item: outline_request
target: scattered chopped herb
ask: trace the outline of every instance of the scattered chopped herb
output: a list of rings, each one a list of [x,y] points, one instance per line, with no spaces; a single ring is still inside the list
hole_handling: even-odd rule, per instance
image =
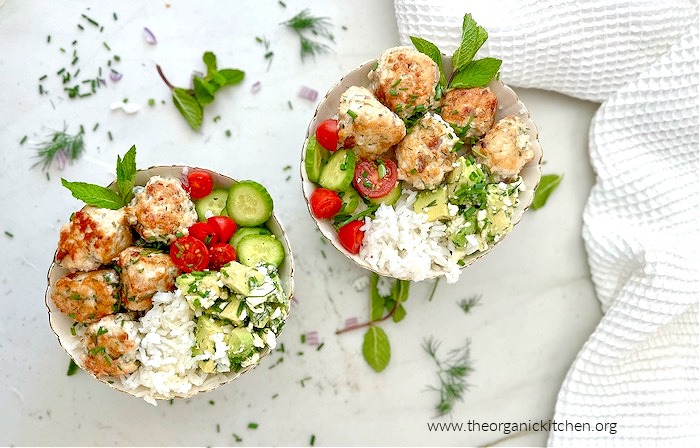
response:
[[[231,137],[232,134],[230,130],[228,128],[225,132],[226,137]]]
[[[300,383],[302,387],[305,387],[305,382],[311,379],[313,377],[308,377],[308,376],[300,380]]]
[[[347,113],[353,120],[357,118],[357,114],[353,111],[349,109],[348,108]]]
[[[108,137],[111,142],[113,139],[113,137],[111,131],[108,131]]]
[[[235,441],[238,442],[242,442],[243,439],[235,433],[233,433],[232,436],[233,436]]]
[[[473,307],[480,304],[481,296],[482,295],[475,295],[467,299],[462,299],[458,304],[462,310],[466,313],[469,313]]]
[[[305,9],[287,21],[280,24],[291,29],[296,32],[300,40],[300,55],[303,62],[307,56],[315,57],[318,54],[329,51],[329,47],[325,44],[308,38],[304,33],[308,31],[315,36],[320,36],[325,38],[331,42],[334,42],[334,37],[330,30],[331,24],[329,18],[312,16],[309,10]]]
[[[117,21],[118,19],[117,13],[115,12],[114,11],[113,16],[114,21]]]
[[[316,439],[315,435],[311,435],[310,440],[309,442],[310,446],[314,446],[315,445],[315,441]]]
[[[316,349],[318,351],[320,351],[323,347],[325,343],[323,342],[319,344]]]
[[[283,171],[288,171],[292,169],[292,166],[290,165],[285,165],[287,166],[283,167]]]
[[[61,169],[66,162],[71,163],[79,158],[84,151],[83,130],[73,135],[67,133],[67,126],[61,131],[54,131],[47,140],[38,144],[36,148],[37,153],[34,157],[38,159],[31,167],[41,165],[42,170],[47,171],[55,161]]]
[[[219,433],[220,433],[220,425],[218,422],[216,425],[216,432]]]
[[[88,21],[88,22],[97,27],[99,27],[99,23],[95,21],[95,20],[84,14],[82,14],[80,15]]]
[[[432,338],[424,341],[423,348],[434,361],[437,366],[438,370],[437,374],[440,385],[439,387],[430,386],[430,389],[435,390],[439,392],[439,400],[436,406],[437,415],[442,416],[451,412],[454,406],[457,401],[463,401],[463,395],[469,387],[465,379],[472,370],[471,364],[468,339],[464,347],[450,351],[445,359],[439,359],[437,352],[441,344]]]
[[[287,4],[286,6],[286,3],[280,0],[278,0],[278,4],[284,8],[286,8]]]
[[[151,107],[155,106],[155,102],[156,103],[154,99],[153,98],[149,98],[148,101],[148,105]]]
[[[47,43],[50,43],[51,41],[51,35],[47,35]]]
[[[293,106],[290,100],[288,100],[287,104],[289,109],[292,110],[293,110]]]
[[[77,364],[75,363],[73,359],[71,359],[67,370],[67,376],[71,376],[78,372],[79,368]]]
[[[27,140],[28,138],[25,134],[20,141],[20,145],[23,145]]]
[[[253,422],[252,422],[248,424],[248,428],[251,429],[256,429],[258,428],[258,424]]]
[[[280,395],[276,393],[274,394],[273,394],[271,398],[274,399],[275,399]]]
[[[109,45],[105,42],[103,42],[103,46],[109,51],[111,51],[111,49]]]
[[[213,400],[209,400],[209,405],[213,406],[215,405],[215,401]]]
[[[301,342],[303,345],[306,341],[306,334],[302,334],[301,337]]]
[[[81,24],[77,24],[77,26],[81,31],[85,29],[84,28]]]
[[[99,126],[99,123],[96,123],[93,127],[92,131],[93,130],[94,133],[98,128]]]
[[[219,121],[220,121],[221,117],[222,116],[218,115],[213,118],[213,122],[215,123]]]

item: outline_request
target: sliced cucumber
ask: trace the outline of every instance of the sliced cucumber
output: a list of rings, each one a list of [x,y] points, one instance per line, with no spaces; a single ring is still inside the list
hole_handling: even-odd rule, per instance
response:
[[[356,210],[360,203],[361,199],[359,193],[353,188],[345,191],[338,192],[343,204],[341,207],[341,212],[351,214]]]
[[[199,221],[207,221],[208,217],[213,216],[226,215],[225,211],[227,203],[228,191],[223,189],[215,189],[208,195],[194,202]]]
[[[238,252],[238,243],[245,237],[249,235],[270,235],[270,231],[263,227],[242,227],[236,230],[236,231],[228,243]]]
[[[245,180],[237,183],[230,187],[228,192],[227,205],[228,215],[240,226],[252,227],[260,225],[266,222],[272,214],[273,208],[273,201],[267,190],[260,184],[254,181],[249,180]]]
[[[318,183],[321,187],[336,191],[343,191],[349,189],[354,176],[355,164],[355,155],[354,151],[341,149],[332,154],[327,164],[322,167]]]
[[[322,167],[324,166],[330,156],[330,152],[321,146],[318,142],[315,136],[311,136],[307,141],[305,156],[305,167],[308,179],[312,182],[318,183]]]
[[[368,200],[371,204],[375,205],[383,203],[387,205],[392,205],[397,202],[400,197],[402,192],[402,188],[401,181],[398,181],[395,185],[390,192],[383,196],[376,198],[368,198]]]
[[[277,267],[281,264],[284,259],[285,255],[283,246],[279,240],[273,235],[248,235],[241,239],[238,244],[238,261],[244,265],[252,267],[261,262],[271,264]]]

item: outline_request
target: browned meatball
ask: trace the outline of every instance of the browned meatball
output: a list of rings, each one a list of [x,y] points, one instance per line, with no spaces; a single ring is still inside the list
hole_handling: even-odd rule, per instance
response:
[[[178,274],[178,269],[173,263],[169,255],[150,249],[134,247],[130,247],[121,252],[118,258],[118,264],[121,269],[121,276],[122,290],[121,295],[123,305],[128,309],[134,311],[148,311],[152,306],[152,296],[159,291],[167,292],[175,289],[175,279]]]
[[[178,179],[155,176],[150,178],[144,189],[136,194],[127,209],[127,217],[130,224],[134,225],[139,234],[147,241],[159,241],[169,243],[176,239],[178,233],[186,234],[188,228],[198,220],[194,204]]]
[[[379,59],[376,68],[369,73],[370,89],[379,101],[397,114],[400,118],[405,119],[417,112],[428,110],[435,102],[435,90],[440,78],[440,73],[437,64],[429,57],[411,47],[395,47],[385,51]]]
[[[136,356],[139,344],[137,327],[132,314],[121,313],[107,316],[87,327],[81,341],[85,349],[84,367],[93,374],[99,376],[119,376],[134,372],[140,366]]]
[[[495,125],[472,149],[477,156],[478,161],[487,166],[496,180],[506,180],[516,177],[524,166],[534,158],[534,153],[530,147],[530,137],[524,122],[519,117],[512,115],[499,120]]]
[[[488,87],[484,88],[476,87],[478,88],[460,89],[451,89],[446,92],[442,99],[441,106],[441,115],[446,122],[463,128],[467,127],[464,137],[469,138],[481,138],[493,125],[498,101],[496,96]]]
[[[117,272],[111,268],[89,272],[73,273],[61,278],[56,282],[51,297],[58,309],[76,321],[84,323],[94,322],[118,310],[119,294],[119,278]]]
[[[124,209],[114,210],[86,206],[81,210],[73,214],[70,222],[61,228],[56,259],[60,266],[72,272],[79,271],[92,271],[109,262],[125,248],[132,244],[132,234],[127,221]]]

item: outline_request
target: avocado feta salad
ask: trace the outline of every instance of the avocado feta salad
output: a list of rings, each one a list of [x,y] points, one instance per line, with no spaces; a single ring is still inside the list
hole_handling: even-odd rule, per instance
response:
[[[331,219],[337,232],[337,241],[348,253],[363,260],[365,265],[385,276],[416,281],[444,275],[449,283],[456,282],[463,267],[495,244],[511,231],[520,193],[526,189],[520,171],[534,159],[530,131],[519,114],[499,117],[499,99],[489,86],[497,72],[475,84],[467,81],[461,71],[446,77],[442,67],[448,67],[434,44],[415,38],[415,47],[399,47],[388,49],[364,71],[367,76],[363,84],[340,89],[336,112],[310,129],[304,152],[304,173],[313,186],[307,193],[310,211],[317,220]],[[464,35],[487,35],[468,15],[464,26],[482,30]],[[484,41],[475,43],[474,53]]]
[[[106,188],[63,181],[74,195],[89,204],[71,216],[71,221],[62,227],[46,306],[63,314],[51,318],[70,328],[70,335],[57,335],[77,364],[101,380],[155,404],[155,400],[186,396],[215,387],[253,367],[272,349],[289,313],[291,278],[280,279],[280,267],[290,276],[281,227],[272,216],[273,202],[266,188],[254,181],[235,181],[207,171],[182,167],[158,167],[147,170],[158,174],[145,176],[135,169],[135,152],[134,148],[118,162],[116,187],[122,189],[119,200],[114,203],[95,201],[97,195],[109,195]],[[86,185],[94,191],[84,195]]]

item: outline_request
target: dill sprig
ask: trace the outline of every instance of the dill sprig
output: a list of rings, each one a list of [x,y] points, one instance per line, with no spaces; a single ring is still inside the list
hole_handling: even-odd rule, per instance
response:
[[[83,137],[84,131],[82,127],[76,134],[72,135],[67,132],[67,128],[65,125],[63,131],[55,131],[44,141],[35,146],[37,152],[35,156],[37,162],[32,165],[32,168],[39,165],[43,171],[47,171],[55,161],[60,169],[65,166],[66,162],[71,163],[76,160],[81,156],[85,149]]]
[[[468,374],[473,370],[471,366],[469,346],[469,340],[467,340],[464,347],[450,351],[445,359],[440,359],[437,354],[441,344],[432,337],[424,341],[423,348],[427,352],[437,365],[438,369],[437,375],[440,383],[439,387],[430,386],[429,389],[439,391],[439,401],[436,407],[438,417],[452,412],[454,406],[457,401],[463,401],[463,395],[469,387],[466,381]]]
[[[300,54],[303,62],[307,56],[315,57],[318,54],[327,52],[331,49],[326,45],[320,42],[311,39],[304,34],[308,31],[315,36],[320,36],[325,38],[334,43],[334,36],[331,31],[331,23],[329,18],[312,16],[309,10],[305,9],[287,21],[281,23],[296,32],[300,39]]]
[[[462,310],[466,313],[469,313],[473,307],[479,305],[482,296],[480,295],[475,295],[466,299],[462,299],[458,304]]]

